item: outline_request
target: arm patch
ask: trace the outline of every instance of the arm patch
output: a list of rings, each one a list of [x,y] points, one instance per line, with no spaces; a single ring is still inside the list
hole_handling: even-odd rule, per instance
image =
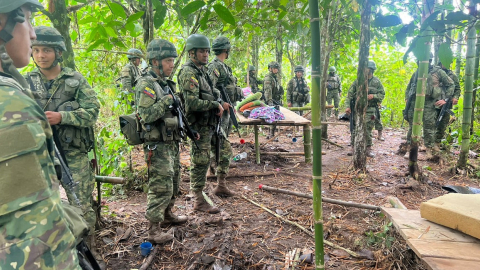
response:
[[[145,87],[144,91],[143,89],[143,93],[150,97],[150,98],[155,99],[156,95],[155,91],[152,89],[148,87]]]

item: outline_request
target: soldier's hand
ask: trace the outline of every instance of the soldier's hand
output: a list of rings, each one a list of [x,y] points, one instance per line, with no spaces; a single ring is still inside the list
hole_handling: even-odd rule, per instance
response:
[[[192,130],[195,140],[199,140],[200,139],[200,135],[197,131],[193,130]]]
[[[351,109],[350,108],[346,108],[346,111],[345,109],[346,114],[349,114],[347,115],[351,114]]]
[[[59,112],[47,111],[45,113],[46,117],[47,115],[47,120],[48,120],[50,125],[56,125],[60,123],[61,123],[62,117],[62,116]]]
[[[218,109],[219,111],[216,115],[220,117],[223,115],[224,110],[221,104],[219,104]]]
[[[440,100],[436,102],[435,105],[435,106],[440,107],[444,105],[445,103],[446,105],[446,101],[444,100]]]
[[[223,108],[225,111],[229,109],[231,106],[229,103],[224,102],[223,104]]]
[[[290,103],[288,103],[288,107],[292,107],[292,104]]]
[[[453,105],[457,105],[458,103],[458,99],[454,98],[453,97],[452,103]]]
[[[373,94],[369,94],[367,97],[368,100],[370,100],[374,98],[374,95]]]

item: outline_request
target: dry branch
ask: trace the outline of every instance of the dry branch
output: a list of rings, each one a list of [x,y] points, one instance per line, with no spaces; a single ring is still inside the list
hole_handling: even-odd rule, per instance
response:
[[[147,270],[150,265],[154,259],[157,252],[159,248],[159,246],[158,245],[154,245],[153,251],[151,252],[145,261],[139,269],[140,270]]]

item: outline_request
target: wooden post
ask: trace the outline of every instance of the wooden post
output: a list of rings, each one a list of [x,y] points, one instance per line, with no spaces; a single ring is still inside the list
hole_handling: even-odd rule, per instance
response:
[[[255,144],[256,164],[260,164],[260,153],[259,140],[258,135],[259,137],[259,130],[258,125],[254,125]]]
[[[312,154],[311,145],[311,130],[310,125],[305,125],[303,126],[304,140],[304,144],[305,162],[307,163],[311,163],[312,161],[312,157],[311,152]]]

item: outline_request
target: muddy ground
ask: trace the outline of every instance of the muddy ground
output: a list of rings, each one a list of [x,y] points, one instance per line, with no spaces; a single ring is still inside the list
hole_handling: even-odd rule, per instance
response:
[[[164,245],[155,246],[158,252],[149,269],[284,269],[286,253],[296,249],[307,255],[314,250],[314,239],[296,227],[286,223],[243,198],[247,198],[308,229],[313,231],[312,200],[298,197],[258,190],[259,184],[310,194],[312,190],[312,165],[305,163],[303,157],[283,157],[272,155],[262,155],[260,164],[255,164],[253,131],[244,137],[246,144],[240,145],[238,135],[232,134],[230,139],[235,154],[245,151],[249,154],[246,159],[232,163],[228,184],[239,196],[225,199],[209,196],[222,210],[221,214],[209,215],[193,211],[193,202],[189,194],[188,169],[189,163],[188,149],[183,148],[181,155],[182,168],[181,197],[176,201],[175,213],[189,216],[189,222],[184,226],[174,228],[174,241]],[[405,132],[401,130],[385,129],[384,134],[386,141],[374,141],[375,158],[368,158],[367,174],[353,171],[351,157],[347,156],[349,137],[348,126],[330,126],[329,139],[344,147],[342,148],[323,142],[323,197],[379,206],[389,206],[387,196],[396,196],[410,209],[418,209],[421,202],[446,193],[440,187],[446,184],[469,185],[478,188],[478,182],[465,176],[454,175],[449,172],[449,164],[440,165],[431,162],[419,161],[429,178],[423,183],[416,183],[412,186],[407,177],[407,161],[401,156],[395,154]],[[360,258],[354,258],[343,250],[325,245],[325,256],[327,269],[424,269],[414,254],[394,231],[381,212],[323,203],[324,239],[361,254]],[[133,185],[137,190],[114,189],[114,195],[107,199],[103,213],[104,228],[97,231],[97,243],[101,248],[109,269],[139,269],[146,259],[140,255],[139,246],[147,237],[147,221],[145,217],[146,194],[141,191],[146,169],[142,152],[138,146],[133,155],[134,174],[137,178]],[[296,144],[292,142],[293,131],[280,136],[279,141],[262,145],[262,151],[270,152],[281,151],[292,151],[303,152],[303,141],[300,130]],[[210,194],[215,184],[214,178],[208,178],[206,193]],[[120,236],[131,227],[132,235],[125,241],[119,241]],[[302,263],[294,269],[314,269],[312,264]],[[266,136],[260,136],[260,143],[267,141]],[[453,162],[458,156],[451,155]],[[421,160],[425,153],[420,153]]]

